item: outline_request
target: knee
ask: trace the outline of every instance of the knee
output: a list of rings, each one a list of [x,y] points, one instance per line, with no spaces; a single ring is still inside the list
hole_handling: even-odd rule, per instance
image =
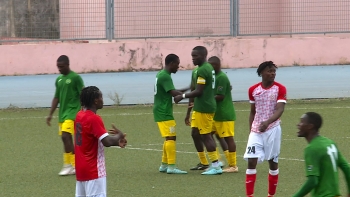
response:
[[[71,134],[66,132],[62,132],[62,133],[61,137],[62,141],[67,142],[72,141],[72,135]]]
[[[257,159],[253,158],[255,159],[248,159],[248,169],[256,169],[257,161]]]
[[[199,132],[200,131],[194,130],[193,129],[191,135],[193,139],[201,139],[201,136]]]
[[[176,136],[169,136],[164,139],[168,140],[171,140],[176,141]]]

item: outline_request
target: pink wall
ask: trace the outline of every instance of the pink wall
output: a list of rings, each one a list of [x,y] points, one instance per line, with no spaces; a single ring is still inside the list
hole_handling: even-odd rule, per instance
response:
[[[323,37],[275,38],[212,38],[196,40],[194,39],[179,39],[129,40],[107,43],[60,43],[8,45],[0,45],[0,52],[1,56],[0,61],[1,68],[0,75],[52,74],[58,72],[55,63],[59,55],[65,54],[69,56],[71,60],[71,68],[79,73],[86,72],[129,71],[156,70],[161,68],[166,54],[173,53],[179,55],[182,69],[191,69],[192,65],[190,53],[193,47],[197,45],[202,45],[207,47],[210,56],[215,55],[219,56],[222,60],[223,66],[227,68],[240,68],[255,67],[264,60],[271,60],[280,66],[305,65],[338,64],[350,64],[350,59],[349,55],[350,47],[350,37],[345,38],[337,37]]]

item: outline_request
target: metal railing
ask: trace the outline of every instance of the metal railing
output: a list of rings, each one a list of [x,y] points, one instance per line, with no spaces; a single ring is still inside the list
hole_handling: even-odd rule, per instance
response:
[[[286,1],[274,0],[187,0],[174,0],[170,1],[162,0],[38,0],[7,0],[0,2],[0,42],[45,41],[57,40],[61,41],[72,40],[106,40],[121,39],[154,38],[195,37],[267,35],[333,33],[350,33],[350,0],[290,0]]]

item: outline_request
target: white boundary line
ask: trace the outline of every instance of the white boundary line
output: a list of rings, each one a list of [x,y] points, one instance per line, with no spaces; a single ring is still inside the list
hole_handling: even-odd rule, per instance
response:
[[[164,150],[159,149],[149,148],[145,148],[129,147],[125,147],[125,149],[132,150],[150,151],[158,152],[162,152]],[[279,159],[283,160],[294,161],[304,162],[304,160],[302,159],[287,158],[283,158],[279,157]],[[185,151],[176,151],[177,153],[190,154],[197,154],[197,152]],[[243,155],[237,155],[237,157],[243,157]],[[120,148],[118,147],[113,147],[116,148]]]
[[[118,113],[114,114],[102,114],[101,117],[120,116],[132,116],[147,115],[151,115],[154,113]],[[314,108],[286,108],[286,110],[305,110],[330,109],[350,109],[350,106],[345,106],[343,107],[332,107]],[[0,121],[5,120],[13,120],[30,119],[44,119],[47,117],[43,116],[31,116],[33,117],[28,117],[10,118],[0,118]],[[172,112],[175,114],[184,114],[187,112]],[[235,110],[238,111],[243,112],[247,112],[251,110]],[[57,118],[57,116],[52,116],[55,118]]]

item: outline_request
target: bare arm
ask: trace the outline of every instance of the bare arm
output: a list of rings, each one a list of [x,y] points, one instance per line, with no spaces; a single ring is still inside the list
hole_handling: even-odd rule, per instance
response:
[[[267,123],[270,124],[272,123],[281,117],[284,111],[285,105],[285,103],[283,102],[279,102],[278,104],[277,102],[276,110],[272,116],[267,120]]]
[[[225,97],[224,95],[219,95],[219,94],[215,96],[215,100],[218,102],[223,101]]]
[[[46,120],[46,123],[50,126],[51,126],[50,122],[52,118],[52,116],[56,109],[58,105],[59,101],[59,99],[57,98],[53,98],[51,105],[51,108],[48,116]]]
[[[170,90],[169,92],[172,96],[173,97],[178,96],[176,95],[181,95],[184,93],[178,90]]]
[[[182,92],[180,93],[184,93],[191,89],[191,86],[188,87],[176,90],[177,91]]]
[[[252,123],[253,123],[256,112],[255,103],[251,103],[251,108],[249,118],[249,126],[251,132]]]
[[[102,144],[106,147],[115,146],[119,146],[123,148],[126,146],[121,144],[123,143],[119,143],[124,139],[125,139],[125,134],[121,133],[120,133],[116,135],[109,135],[104,138],[101,140]]]
[[[277,102],[276,110],[272,116],[267,120],[260,123],[259,130],[260,132],[264,132],[268,127],[269,125],[281,117],[284,111],[285,103],[281,102],[279,102],[278,104]]]
[[[186,96],[186,98],[193,98],[201,96],[204,90],[205,86],[204,84],[197,84],[196,88],[195,90],[190,92],[190,93],[185,94]]]

